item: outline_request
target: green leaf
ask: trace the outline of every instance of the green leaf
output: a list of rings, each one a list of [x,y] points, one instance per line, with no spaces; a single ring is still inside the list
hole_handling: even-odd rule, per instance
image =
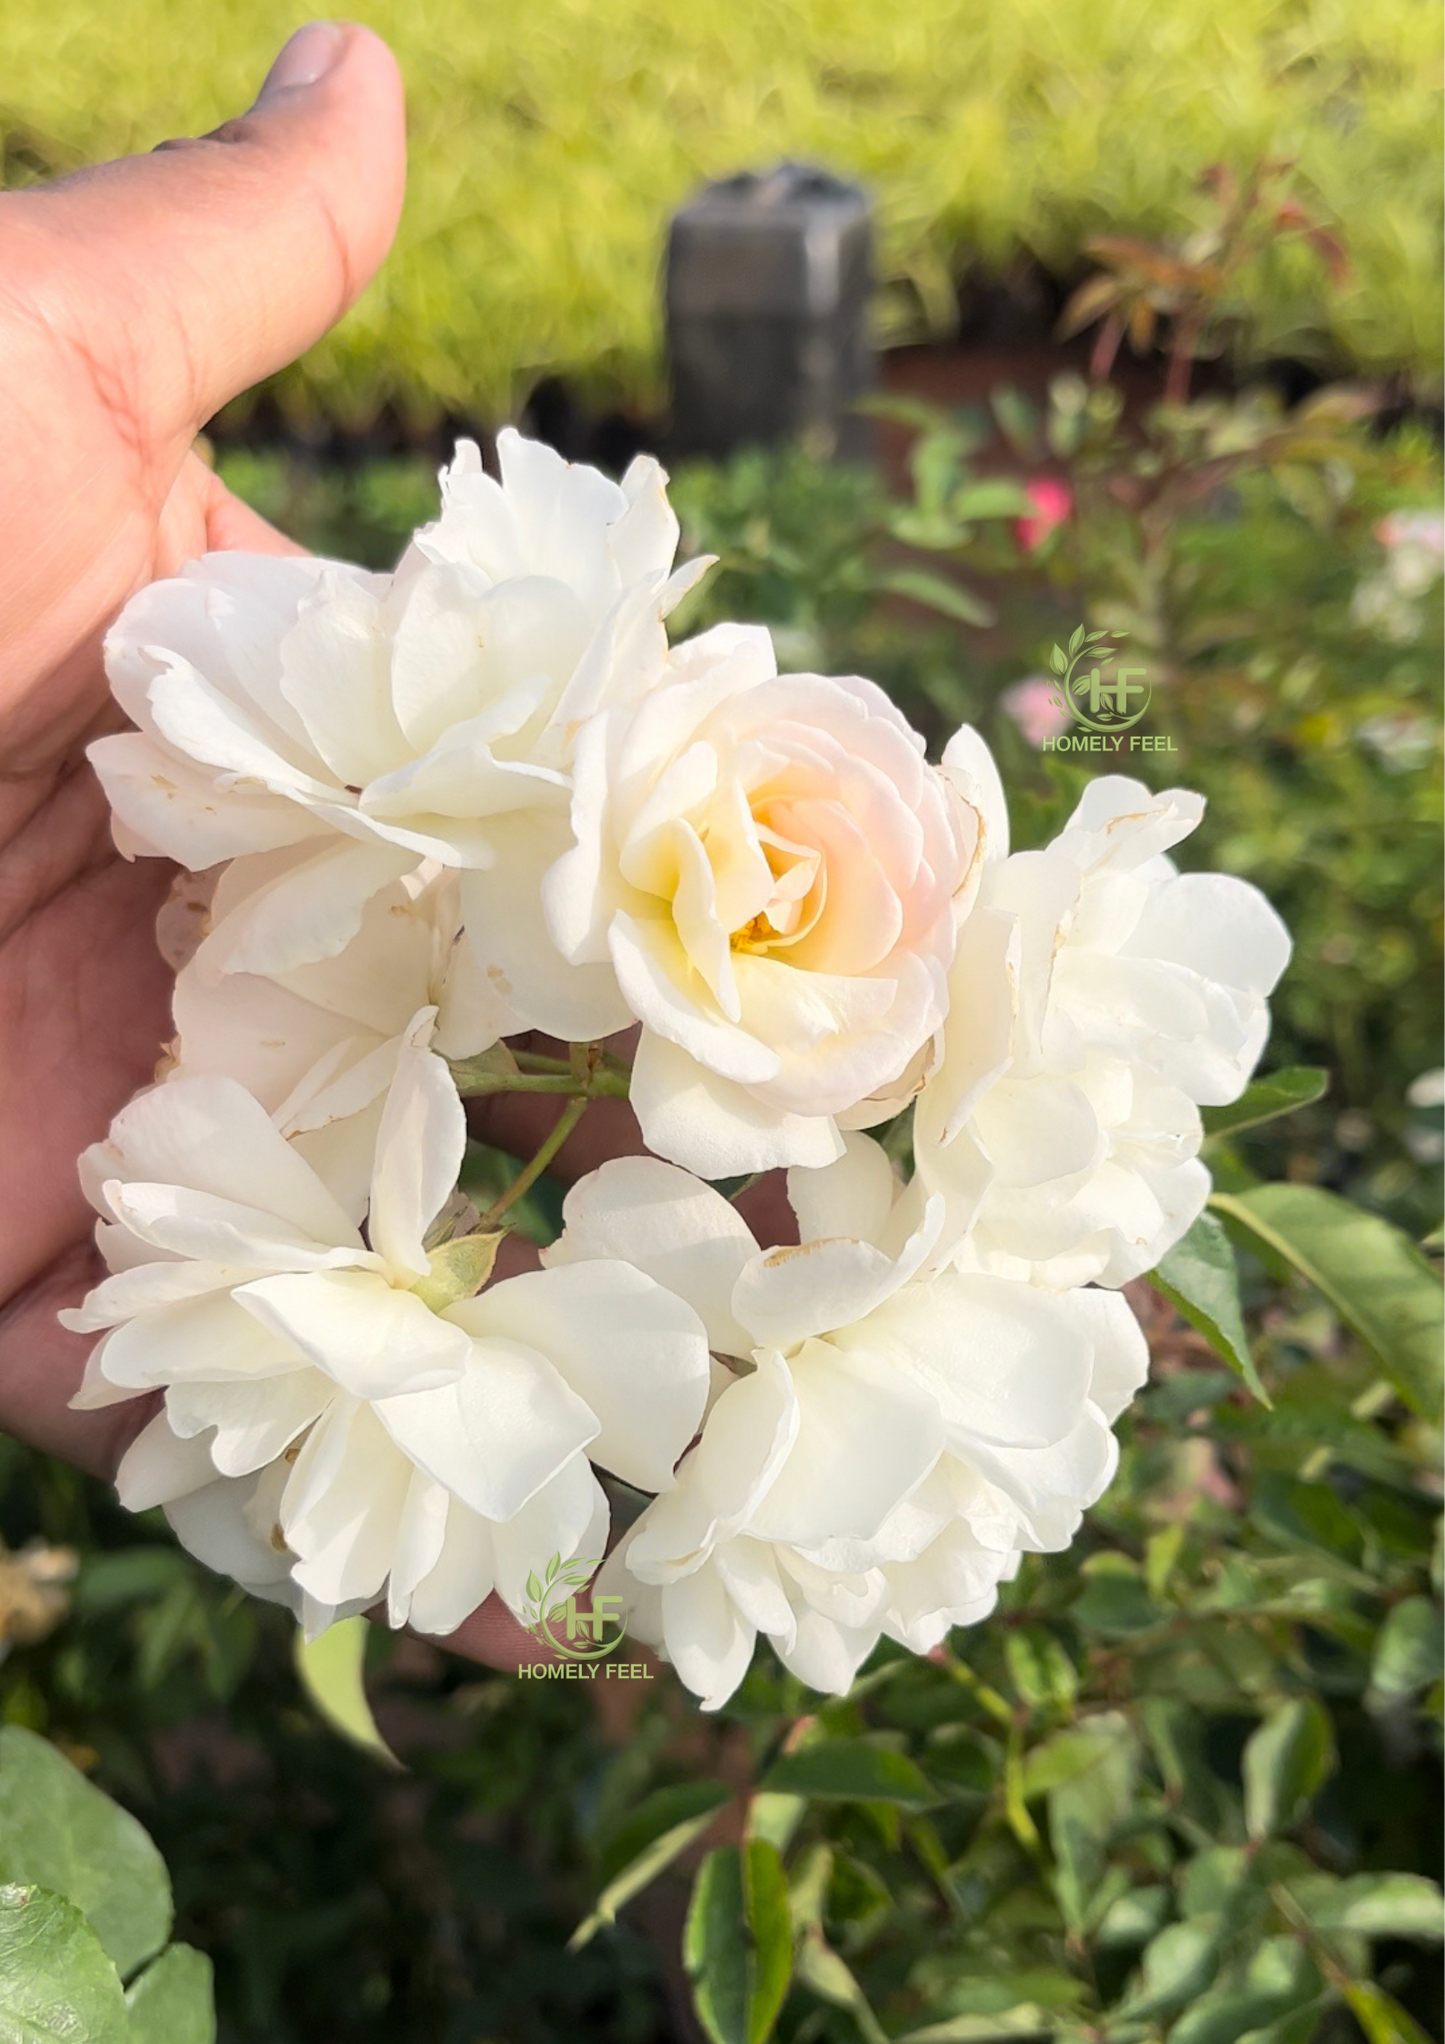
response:
[[[1150,1598],[1145,1578],[1129,1558],[1113,1551],[1090,1556],[1083,1568],[1083,1588],[1070,1607],[1072,1617],[1084,1628],[1111,1637],[1124,1637],[1145,1631],[1159,1622],[1161,1614]]]
[[[1120,2014],[1135,2019],[1172,2014],[1200,1996],[1210,1985],[1218,1968],[1217,1931],[1211,1922],[1198,1920],[1171,1924],[1154,1937],[1143,1954],[1141,1987],[1123,2003]]]
[[[1143,1730],[1172,1799],[1180,1811],[1208,1831],[1218,1831],[1222,1818],[1223,1788],[1208,1764],[1206,1722],[1198,1711],[1176,1699],[1153,1695],[1142,1698],[1139,1711]]]
[[[1258,1476],[1249,1515],[1253,1523],[1281,1544],[1305,1547],[1328,1555],[1352,1572],[1358,1572],[1364,1555],[1364,1540],[1359,1524],[1327,1482],[1309,1482],[1267,1471]],[[1303,1407],[1304,1421],[1311,1431],[1320,1426],[1317,1405]],[[1363,1588],[1370,1579],[1361,1578]]]
[[[1026,1800],[1051,1792],[1076,1778],[1098,1763],[1106,1749],[1107,1740],[1102,1743],[1099,1735],[1083,1727],[1071,1727],[1058,1732],[1031,1748],[1024,1757],[1020,1781],[1020,1792]]]
[[[1314,1929],[1324,1932],[1346,1932],[1372,1937],[1398,1937],[1438,1943],[1445,1932],[1445,1899],[1436,1883],[1422,1875],[1389,1872],[1359,1874],[1343,1881],[1326,1876],[1304,1877],[1286,1884]]]
[[[1026,491],[1019,485],[1002,479],[987,479],[966,484],[955,493],[948,508],[962,522],[977,522],[990,519],[1027,517],[1034,513],[1036,507]]]
[[[1246,1826],[1251,1839],[1260,1840],[1293,1824],[1302,1814],[1335,1763],[1330,1718],[1317,1699],[1294,1700],[1272,1713],[1247,1741],[1243,1756]]]
[[[1439,1412],[1442,1388],[1442,1340],[1445,1336],[1445,1296],[1438,1276],[1408,1238],[1391,1224],[1316,1186],[1272,1184],[1229,1195],[1215,1194],[1210,1206],[1285,1260],[1318,1289],[1374,1353],[1398,1395],[1419,1415],[1432,1420]]]
[[[84,1558],[75,1586],[74,1601],[76,1611],[88,1616],[116,1609],[131,1603],[154,1600],[190,1577],[193,1569],[188,1556],[173,1546],[138,1546]]]
[[[1428,2035],[1384,1989],[1371,1982],[1347,1982],[1343,1988],[1344,1997],[1365,2035],[1368,2044],[1431,2044]]]
[[[1055,1637],[1043,1626],[1029,1625],[1007,1634],[1005,1641],[1005,1656],[1015,1690],[1023,1702],[1034,1708],[1068,1709],[1077,1693],[1078,1677],[1075,1667]]]
[[[965,472],[963,464],[971,437],[951,422],[919,438],[909,453],[909,466],[913,479],[916,508],[926,514],[943,511],[947,499],[958,485]]]
[[[974,1738],[963,1733],[962,1727],[951,1727],[960,1736],[949,1737],[946,1730],[928,1749],[929,1778],[951,1799],[969,1802],[990,1797],[995,1784],[996,1769],[988,1751]]]
[[[1062,675],[1066,672],[1068,665],[1068,658],[1064,651],[1056,644],[1052,647],[1049,659],[1049,665],[1056,674]]]
[[[127,2044],[128,2028],[124,1996],[117,1970],[79,1909],[60,1895],[32,1886],[0,1886],[0,2044]]]
[[[891,421],[926,432],[947,428],[947,414],[925,400],[893,393],[871,393],[854,401],[853,409],[864,416]]]
[[[971,626],[986,627],[993,623],[993,613],[989,606],[961,585],[922,569],[903,568],[886,571],[878,577],[878,586],[885,592],[904,597]]]
[[[1328,1089],[1330,1075],[1326,1069],[1312,1067],[1290,1067],[1257,1080],[1248,1086],[1242,1096],[1230,1105],[1203,1108],[1202,1117],[1206,1139],[1231,1135],[1291,1113],[1321,1098]]]
[[[904,2033],[894,2044],[1013,2044],[1013,2040],[1026,2039],[1035,2044],[1060,2035],[1056,2011],[1049,2010],[1038,2004],[1025,2002],[999,2015],[960,2015]]]
[[[1132,1730],[1121,1714],[1101,1714],[1088,1726],[1097,1748],[1096,1762],[1050,1792],[1048,1803],[1049,1834],[1057,1864],[1054,1886],[1067,1927],[1081,1936],[1118,1896],[1101,1886],[1111,1834],[1132,1810],[1139,1752]]]
[[[214,2044],[216,2029],[211,1961],[203,1954],[184,1944],[174,1944],[161,1954],[130,1987],[125,1998],[130,2017],[129,2044]]]
[[[967,537],[952,517],[935,508],[906,506],[889,512],[887,519],[887,528],[891,536],[908,546],[927,551],[946,552],[958,549]],[[877,587],[885,586],[884,577],[878,577]]]
[[[1326,2005],[1322,1999],[1311,1999],[1276,2021],[1248,2031],[1238,2040],[1238,2044],[1314,2044],[1320,2028],[1320,2019]]]
[[[1284,2018],[1317,1996],[1323,1984],[1312,1958],[1292,1936],[1266,1939],[1252,1954],[1242,1987],[1218,1987],[1203,1994],[1185,2010],[1170,2033],[1170,2044],[1236,2044],[1249,2031]]]
[[[1372,1689],[1385,1696],[1406,1696],[1414,1693],[1440,1678],[1445,1647],[1442,1643],[1442,1620],[1440,1610],[1431,1598],[1419,1594],[1404,1600],[1389,1612],[1376,1639],[1370,1677]]]
[[[757,1839],[739,1847],[723,1847],[709,1854],[699,1871],[684,1933],[684,1963],[692,1981],[697,2015],[713,2044],[767,2044],[787,1992],[792,1970],[792,1934],[785,1875],[776,1849]]]
[[[1178,1877],[1177,1900],[1180,1914],[1187,1918],[1208,1917],[1217,1923],[1223,1919],[1235,1930],[1260,1911],[1267,1895],[1259,1872],[1259,1855],[1239,1846],[1211,1845],[1198,1851],[1184,1865]]]
[[[821,1800],[876,1801],[918,1808],[938,1803],[938,1795],[916,1764],[907,1756],[860,1738],[829,1740],[781,1757],[769,1770],[762,1785],[767,1792],[795,1794]]]
[[[629,1811],[607,1836],[600,1857],[600,1877],[605,1883],[629,1866],[641,1851],[681,1822],[714,1813],[731,1799],[732,1791],[716,1780],[694,1780],[655,1790]]]
[[[806,1799],[791,1795],[779,1795],[757,1792],[751,1796],[748,1803],[745,1829],[747,1837],[767,1839],[782,1853],[786,1853],[799,1826],[808,1812]]]
[[[1369,2044],[1431,2044],[1431,2038],[1385,1989],[1370,1981],[1346,1981],[1345,1998]]]
[[[797,1948],[796,1977],[799,1983],[833,2006],[844,2008],[852,2015],[865,2044],[888,2044],[887,2037],[852,1972],[838,1954],[826,1943],[818,1924],[809,1924]]]
[[[123,1979],[165,1944],[172,1920],[170,1883],[162,1857],[139,1822],[80,1774],[48,1741],[17,1726],[0,1729],[0,1879],[48,1888],[82,1911]]]
[[[1213,1411],[1233,1395],[1237,1374],[1224,1368],[1211,1369],[1186,1367],[1172,1373],[1161,1382],[1148,1386],[1144,1392],[1145,1409],[1150,1420],[1175,1429],[1196,1414],[1206,1413],[1214,1425],[1221,1415]]]
[[[1257,1399],[1269,1406],[1270,1402],[1252,1358],[1240,1303],[1236,1259],[1226,1231],[1213,1214],[1205,1210],[1149,1275],[1149,1279],[1246,1383]]]
[[[374,1721],[363,1683],[363,1668],[369,1622],[360,1615],[335,1622],[316,1638],[308,1641],[299,1628],[295,1637],[295,1660],[302,1686],[321,1717],[347,1741],[366,1750],[393,1769],[402,1766],[386,1744]]]
[[[1026,455],[1036,448],[1039,415],[1037,406],[1012,387],[1004,387],[991,392],[989,403],[1000,428],[1015,452]]]
[[[1095,1942],[1105,1950],[1140,1946],[1157,1937],[1171,1913],[1171,1896],[1167,1885],[1135,1887],[1112,1903],[1099,1925]]]
[[[567,1949],[576,1951],[586,1945],[599,1929],[614,1922],[618,1911],[675,1860],[708,1826],[715,1812],[731,1799],[731,1791],[718,1782],[698,1781],[661,1789],[646,1798],[613,1833],[603,1853],[601,1869],[603,1884],[594,1908],[572,1936]]]

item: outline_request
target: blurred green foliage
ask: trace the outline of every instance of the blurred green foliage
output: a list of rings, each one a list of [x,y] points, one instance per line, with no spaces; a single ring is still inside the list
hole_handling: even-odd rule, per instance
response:
[[[0,1714],[59,1736],[138,1812],[171,1864],[179,1934],[214,1960],[222,2044],[475,2044],[666,2043],[691,2036],[682,1955],[711,2036],[800,2044],[1023,2038],[1097,2044],[1411,2044],[1440,2035],[1438,1940],[1440,1637],[1438,1429],[1394,1401],[1373,1360],[1317,1297],[1245,1262],[1254,1351],[1273,1406],[1257,1403],[1155,1293],[1135,1291],[1154,1352],[1153,1384],[1124,1423],[1120,1477],[1069,1555],[1029,1560],[998,1616],[926,1661],[881,1648],[846,1701],[813,1699],[764,1657],[720,1716],[705,1720],[666,1675],[595,1705],[590,1685],[518,1682],[377,1633],[371,1641],[371,1697],[384,1735],[410,1771],[396,1776],[320,1722],[294,1680],[289,1619],[243,1600],[71,1472],[8,1447],[0,1472],[6,1535],[64,1537],[85,1553],[72,1619],[0,1665]],[[707,1854],[684,1939],[687,1887]],[[601,1897],[577,1951],[564,1946]]]
[[[562,371],[596,394],[653,407],[661,394],[657,271],[667,215],[702,180],[792,154],[862,177],[877,196],[882,336],[891,342],[949,333],[959,273],[1002,274],[1022,252],[1070,278],[1091,235],[1187,235],[1209,211],[1198,180],[1216,160],[1244,174],[1264,156],[1295,160],[1302,198],[1349,246],[1350,273],[1333,279],[1305,244],[1275,241],[1235,284],[1257,350],[1409,373],[1436,387],[1439,355],[1439,12],[1424,0],[1378,0],[1365,11],[1336,0],[1068,0],[965,9],[945,0],[892,9],[857,0],[754,0],[668,9],[656,0],[498,0],[482,10],[458,0],[376,0],[365,16],[396,48],[407,83],[412,143],[410,198],[395,252],[360,307],[276,386],[289,415],[363,426],[388,402],[414,421],[512,415],[539,375]],[[273,0],[182,9],[175,0],[58,0],[53,7],[0,9],[0,172],[10,184],[212,126],[247,105],[297,10]]]

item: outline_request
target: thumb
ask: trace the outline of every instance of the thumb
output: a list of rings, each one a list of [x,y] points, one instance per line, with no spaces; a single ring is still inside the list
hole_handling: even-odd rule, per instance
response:
[[[184,442],[229,398],[293,360],[333,325],[369,281],[390,245],[400,211],[405,177],[404,112],[399,74],[388,48],[365,27],[319,20],[299,30],[282,49],[250,111],[200,139],[166,143],[149,155],[115,161],[21,196],[31,205],[35,258],[52,264],[55,237],[66,245],[65,283],[45,292],[50,320],[71,332],[93,362],[112,408],[123,407],[153,450]]]

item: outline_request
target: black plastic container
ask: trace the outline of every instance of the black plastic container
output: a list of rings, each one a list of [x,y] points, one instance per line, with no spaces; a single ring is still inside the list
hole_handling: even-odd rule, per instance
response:
[[[820,456],[866,457],[871,445],[870,423],[848,410],[873,384],[875,363],[868,327],[871,268],[871,214],[864,191],[819,169],[787,162],[766,173],[744,173],[707,186],[674,216],[668,242],[666,296],[673,393],[672,447],[676,452],[721,455],[743,445],[797,441]]]

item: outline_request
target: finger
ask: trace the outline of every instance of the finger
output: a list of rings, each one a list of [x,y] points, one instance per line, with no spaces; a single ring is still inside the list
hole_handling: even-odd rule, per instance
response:
[[[206,548],[210,551],[233,550],[284,556],[304,555],[307,550],[278,529],[232,492],[193,452],[187,459],[187,469],[193,462],[205,478],[200,483],[205,519]]]
[[[178,573],[183,565],[206,551],[239,550],[275,555],[294,555],[306,552],[233,494],[194,450],[187,454],[160,514],[151,571],[156,578]]]
[[[211,134],[90,170],[12,198],[9,218],[26,229],[14,255],[33,271],[50,322],[82,349],[114,410],[138,422],[148,443],[185,441],[232,396],[293,360],[333,325],[369,280],[392,242],[404,186],[404,116],[399,75],[389,50],[372,32],[352,24],[314,22],[294,35],[275,62],[253,109]],[[57,240],[77,285],[73,292],[55,284]]]
[[[761,1246],[797,1245],[799,1234],[797,1220],[787,1196],[785,1171],[775,1170],[764,1175],[737,1195],[733,1203]]]
[[[524,1665],[557,1660],[556,1652],[542,1646],[525,1630],[495,1593],[452,1634],[438,1639],[436,1643],[503,1672],[514,1672]]]
[[[65,1330],[56,1317],[61,1306],[75,1306],[88,1288],[106,1275],[93,1242],[87,1239],[0,1307],[0,1429],[31,1446],[61,1457],[91,1474],[112,1480],[126,1449],[159,1408],[159,1394],[150,1394],[98,1409],[73,1411],[68,1401],[79,1387],[94,1338]]]

